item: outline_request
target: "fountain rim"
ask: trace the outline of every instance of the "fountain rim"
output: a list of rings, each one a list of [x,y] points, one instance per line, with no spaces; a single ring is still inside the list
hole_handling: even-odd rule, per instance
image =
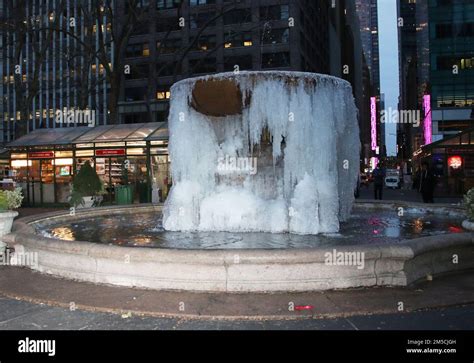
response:
[[[37,265],[28,267],[39,272],[63,278],[102,284],[158,290],[240,293],[258,292],[262,293],[315,291],[376,286],[406,286],[423,278],[449,272],[461,271],[474,268],[474,233],[465,233],[425,237],[388,245],[337,246],[337,252],[364,252],[364,268],[360,269],[352,267],[326,264],[325,253],[333,251],[333,247],[318,247],[313,249],[279,250],[186,250],[124,247],[77,241],[66,241],[44,237],[37,234],[31,223],[48,218],[48,214],[21,218],[15,222],[13,232],[2,239],[17,250],[38,254]],[[88,209],[77,213],[93,216],[100,212],[111,215],[111,210],[106,208],[100,211]],[[66,212],[49,214],[49,218],[65,217]],[[459,255],[459,264],[453,264],[452,258],[453,254]],[[144,207],[159,210],[161,206],[148,205]],[[124,207],[114,209],[115,213],[123,212]],[[137,207],[132,206],[127,209],[136,211]],[[127,255],[130,262],[124,262]]]
[[[270,71],[239,71],[239,73],[231,72],[226,72],[200,76],[184,79],[177,82],[171,87],[171,91],[173,94],[173,90],[186,85],[194,85],[198,82],[236,80],[262,76],[264,80],[268,80],[274,77],[279,77],[287,79],[295,79],[299,80],[306,79],[311,79],[315,81],[320,81],[322,80],[331,81],[336,85],[341,85],[353,88],[350,82],[341,78],[330,75],[318,73],[295,71],[278,71],[272,70]]]

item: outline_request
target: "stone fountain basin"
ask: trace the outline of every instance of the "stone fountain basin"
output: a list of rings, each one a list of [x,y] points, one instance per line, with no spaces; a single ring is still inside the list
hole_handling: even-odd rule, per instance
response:
[[[161,206],[109,207],[78,211],[74,217],[65,212],[23,218],[15,221],[12,233],[3,238],[17,252],[37,253],[38,263],[28,267],[43,273],[65,278],[95,283],[160,290],[178,290],[214,292],[255,292],[310,291],[377,286],[406,286],[418,280],[443,273],[474,269],[474,233],[464,233],[433,236],[407,240],[397,244],[365,245],[361,242],[352,246],[337,246],[337,251],[344,253],[364,252],[365,256],[363,269],[352,266],[326,264],[326,254],[334,249],[327,246],[308,249],[274,250],[255,249],[251,250],[188,250],[123,247],[93,243],[85,241],[65,241],[40,236],[35,232],[34,223],[49,221],[54,223],[87,217],[144,212],[161,213]],[[414,204],[398,203],[358,203],[358,208],[364,208],[371,211],[392,209],[399,207],[418,207]],[[431,213],[461,213],[460,208],[418,205]]]

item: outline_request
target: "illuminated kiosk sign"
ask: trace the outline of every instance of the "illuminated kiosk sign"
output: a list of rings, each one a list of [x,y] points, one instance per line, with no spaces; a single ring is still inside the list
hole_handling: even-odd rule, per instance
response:
[[[32,152],[28,153],[28,158],[31,159],[43,159],[54,158],[54,154],[55,155],[53,151],[47,151],[43,152]]]
[[[376,151],[377,149],[377,112],[376,101],[376,97],[371,97],[371,145],[372,151]]]
[[[429,95],[425,95],[423,99],[424,99],[424,107],[425,113],[424,126],[423,124],[424,130],[424,135],[425,145],[431,144],[432,142],[432,124],[431,103],[431,96]]]
[[[127,153],[125,153],[125,149],[104,149],[102,150],[96,150],[96,156],[123,156]]]

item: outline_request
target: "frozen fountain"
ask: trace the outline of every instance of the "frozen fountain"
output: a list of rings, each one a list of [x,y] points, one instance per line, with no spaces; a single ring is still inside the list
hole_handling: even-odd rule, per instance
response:
[[[426,205],[414,203],[357,201],[351,214],[354,189],[359,167],[359,140],[357,114],[350,84],[340,79],[314,74],[274,72],[243,72],[239,74],[225,74],[181,81],[173,87],[169,125],[173,187],[166,205],[109,206],[82,210],[71,216],[68,210],[23,218],[16,221],[11,234],[3,238],[13,249],[38,254],[38,264],[29,267],[46,274],[95,283],[152,289],[233,292],[313,291],[368,286],[406,286],[429,275],[474,269],[474,247],[472,234],[463,232],[461,225],[465,212],[463,206]],[[459,263],[453,264],[453,256],[459,256]]]
[[[332,233],[339,231],[339,223],[349,217],[354,199],[354,189],[358,174],[360,149],[358,118],[350,84],[344,80],[324,75],[294,72],[242,72],[228,73],[185,80],[173,85],[169,122],[170,136],[170,152],[173,186],[163,211],[163,227],[169,231],[200,231],[261,232],[307,234]]]

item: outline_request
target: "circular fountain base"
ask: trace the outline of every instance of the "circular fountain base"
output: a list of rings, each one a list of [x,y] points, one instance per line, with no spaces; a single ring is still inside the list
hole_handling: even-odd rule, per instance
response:
[[[155,206],[101,208],[78,212],[74,217],[61,213],[25,218],[16,221],[13,233],[3,239],[19,254],[37,254],[37,261],[29,267],[40,272],[72,279],[96,283],[164,290],[177,290],[227,292],[313,291],[368,286],[404,286],[430,275],[474,268],[474,241],[472,233],[450,233],[411,239],[395,243],[366,244],[367,236],[362,235],[353,239],[351,244],[339,245],[322,245],[310,248],[272,249],[198,249],[189,250],[166,248],[148,248],[126,247],[82,241],[67,241],[41,236],[36,229],[38,225],[59,225],[84,219],[145,213],[161,213],[161,207]],[[359,203],[357,208],[377,214],[381,211],[416,208],[421,212],[447,216],[462,215],[462,210],[451,207],[431,207],[393,203]]]

